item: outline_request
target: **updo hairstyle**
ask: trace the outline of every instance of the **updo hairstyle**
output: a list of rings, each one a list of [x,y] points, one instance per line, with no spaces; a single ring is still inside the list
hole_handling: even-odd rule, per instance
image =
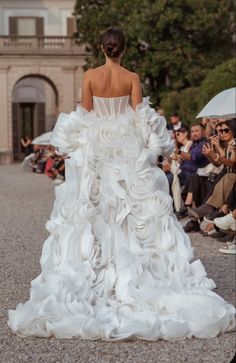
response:
[[[115,58],[119,57],[124,50],[126,45],[125,42],[125,38],[123,33],[121,30],[110,27],[101,35],[100,42],[107,57],[111,58]]]

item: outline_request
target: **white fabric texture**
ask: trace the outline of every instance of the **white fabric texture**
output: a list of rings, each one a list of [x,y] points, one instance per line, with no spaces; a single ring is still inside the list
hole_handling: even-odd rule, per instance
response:
[[[193,256],[190,241],[172,212],[172,200],[169,194],[167,179],[162,170],[151,165],[159,154],[170,154],[173,150],[173,144],[166,128],[165,119],[157,114],[149,105],[147,100],[138,106],[134,112],[124,97],[121,102],[117,99],[96,99],[94,111],[88,112],[80,107],[69,115],[61,113],[53,132],[52,143],[71,156],[66,161],[66,181],[55,188],[56,198],[50,219],[46,225],[50,235],[44,243],[41,259],[41,274],[31,282],[30,300],[23,304],[19,304],[16,309],[9,311],[9,327],[19,336],[30,336],[67,338],[78,337],[85,339],[119,340],[138,338],[148,340],[189,338],[193,336],[203,338],[214,337],[221,333],[233,330],[235,325],[235,309],[215,293],[211,291],[215,286],[214,282],[207,278],[205,270],[199,259],[190,263]],[[101,108],[109,102],[109,107]]]
[[[181,173],[180,164],[177,160],[172,160],[171,163],[171,172],[173,175],[173,181],[171,187],[172,194],[173,198],[174,206],[176,211],[179,211],[182,205],[181,190],[181,188],[178,175]],[[186,145],[182,145],[180,149],[180,150],[185,152],[189,152],[190,147],[192,143],[192,141],[188,141]]]
[[[171,187],[172,194],[173,198],[174,206],[176,211],[179,211],[182,205],[181,190],[181,188],[178,175],[181,173],[180,166],[179,162],[176,160],[172,160],[171,163],[171,172],[173,175],[173,179]]]

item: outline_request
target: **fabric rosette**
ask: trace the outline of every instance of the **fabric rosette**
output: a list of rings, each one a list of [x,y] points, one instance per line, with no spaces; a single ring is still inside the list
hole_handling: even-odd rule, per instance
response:
[[[169,155],[173,152],[174,148],[174,142],[166,128],[166,122],[165,117],[159,115],[154,109],[149,106],[149,99],[147,96],[140,105],[137,106],[136,111],[137,123],[143,126],[140,129],[143,139],[145,142],[146,147],[149,151],[149,158],[151,163],[155,163],[157,157],[161,155]]]

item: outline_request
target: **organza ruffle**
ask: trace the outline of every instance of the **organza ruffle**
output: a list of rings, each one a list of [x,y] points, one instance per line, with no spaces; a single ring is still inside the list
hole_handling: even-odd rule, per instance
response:
[[[60,115],[53,133],[52,144],[71,156],[66,161],[66,182],[56,187],[56,198],[50,219],[46,225],[50,235],[44,244],[41,259],[42,273],[32,282],[30,300],[24,304],[19,304],[15,310],[9,311],[9,326],[18,336],[31,336],[67,338],[76,337],[87,339],[115,340],[137,338],[149,340],[165,339],[167,340],[189,338],[193,336],[202,338],[213,337],[221,333],[233,330],[235,325],[235,309],[215,293],[211,291],[215,286],[214,282],[207,278],[205,270],[199,259],[191,263],[193,254],[189,239],[175,217],[172,210],[172,200],[169,194],[168,183],[162,170],[152,166],[156,161],[157,155],[170,154],[174,146],[166,128],[166,120],[150,108],[147,100],[134,111],[130,108],[115,118],[99,117],[93,112],[87,112],[79,106],[75,112]]]

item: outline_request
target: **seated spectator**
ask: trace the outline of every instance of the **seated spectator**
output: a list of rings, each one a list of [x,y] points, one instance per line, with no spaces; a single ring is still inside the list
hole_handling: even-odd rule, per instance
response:
[[[59,159],[59,157],[55,162],[52,169],[51,170],[53,174],[54,179],[59,179],[64,180],[65,178],[65,162],[63,158]]]
[[[209,119],[207,118],[203,118],[201,121],[201,125],[202,125],[205,131],[205,137],[208,138],[215,134],[215,127],[219,122],[217,118],[213,118]]]
[[[174,113],[170,118],[170,124],[167,125],[167,128],[170,130],[177,130],[181,128],[184,128],[188,130],[189,129],[188,125],[182,122],[179,117],[177,113]]]
[[[177,155],[175,155],[175,160],[177,160],[180,166],[180,172],[178,176],[180,183],[180,187],[184,186],[189,178],[192,174],[193,170],[192,171],[193,168],[195,172],[195,166],[193,167],[191,166],[193,159],[197,160],[199,158],[198,157],[195,151],[193,143],[196,147],[197,141],[195,127],[191,127],[191,139],[189,139],[188,132],[188,130],[182,127],[183,128],[181,128],[175,132],[175,135],[177,143]]]
[[[56,157],[55,148],[53,146],[49,145],[46,149],[46,157],[47,159],[45,167],[45,174],[50,178],[54,177],[53,176],[53,172],[52,174],[51,168],[53,167],[55,160],[54,162],[55,155]]]
[[[201,125],[197,124],[191,127],[191,139],[192,143],[190,147],[188,152],[180,150],[178,157],[179,157],[178,161],[180,162],[180,168],[181,172],[179,175],[180,185],[185,186],[188,182],[191,176],[197,172],[198,168],[202,168],[206,166],[209,162],[205,155],[202,153],[202,149],[205,142],[205,138],[203,137],[204,131]],[[187,215],[187,206],[183,206],[177,214],[180,218]]]
[[[47,151],[48,149],[47,156],[47,160],[45,170],[46,175],[52,179],[54,180],[57,179],[64,180],[65,176],[65,161],[64,163],[65,156],[62,155],[64,154],[60,154],[56,153],[56,151],[54,147],[50,146],[48,146]]]
[[[25,136],[21,138],[21,145],[24,151],[25,157],[33,153],[33,149],[32,140],[29,136]]]
[[[226,120],[222,118],[213,118],[207,119],[209,118],[203,118],[201,122],[202,125],[205,130],[205,134],[206,138],[208,138],[216,134],[215,129],[216,125],[217,125],[222,122]]]
[[[189,152],[192,141],[189,139],[188,132],[185,128],[181,128],[173,133],[175,139],[176,145],[175,153],[170,156],[169,169],[166,163],[163,163],[163,169],[166,173],[170,186],[171,193],[173,197],[175,211],[179,211],[182,203],[181,198],[181,188],[185,183],[185,177],[184,172],[181,168],[181,159],[180,155],[181,151]]]
[[[32,163],[32,170],[37,173],[41,174],[44,173],[46,162],[47,161],[46,154],[46,146],[44,145],[34,145],[34,159]]]
[[[186,185],[181,194],[185,205],[191,207],[196,207],[202,204],[211,193],[215,182],[220,179],[221,175],[220,174],[222,170],[222,166],[216,166],[209,162],[206,167],[198,169],[196,174],[193,174]],[[219,131],[222,127],[219,125],[217,125],[215,130],[217,135],[219,136],[219,142],[223,150],[225,146],[223,135]],[[215,136],[211,136],[206,142],[211,143],[213,138],[215,141]],[[212,145],[214,148],[214,140]]]
[[[25,155],[24,159],[21,164],[22,170],[25,171],[32,171],[32,164],[35,158],[34,149],[31,138],[30,138],[27,136],[21,139],[21,145],[24,150]]]
[[[236,234],[236,224],[235,220],[236,214],[235,206],[236,196],[236,183],[235,181],[233,188],[230,193],[226,201],[225,208],[225,215],[221,217],[216,218],[213,220],[204,217],[204,222],[208,222],[203,227],[201,226],[204,235],[211,236],[217,239],[222,242],[231,242]]]
[[[220,179],[215,185],[212,193],[205,203],[200,206],[196,208],[189,208],[189,215],[196,219],[191,221],[197,224],[199,219],[207,215],[207,220],[212,220],[215,218],[225,215],[227,211],[226,201],[228,196],[232,189],[235,182],[236,162],[236,154],[234,144],[234,140],[236,136],[236,120],[234,119],[220,123],[221,129],[218,131],[224,135],[224,140],[227,144],[226,150],[222,149],[217,140],[213,142],[213,146],[209,145],[204,145],[203,149],[203,153],[214,163],[218,166],[223,165],[224,173]],[[187,231],[190,230],[186,227]]]
[[[209,118],[204,118],[206,117],[202,118],[200,123],[205,130],[208,124],[209,125],[211,119]]]

